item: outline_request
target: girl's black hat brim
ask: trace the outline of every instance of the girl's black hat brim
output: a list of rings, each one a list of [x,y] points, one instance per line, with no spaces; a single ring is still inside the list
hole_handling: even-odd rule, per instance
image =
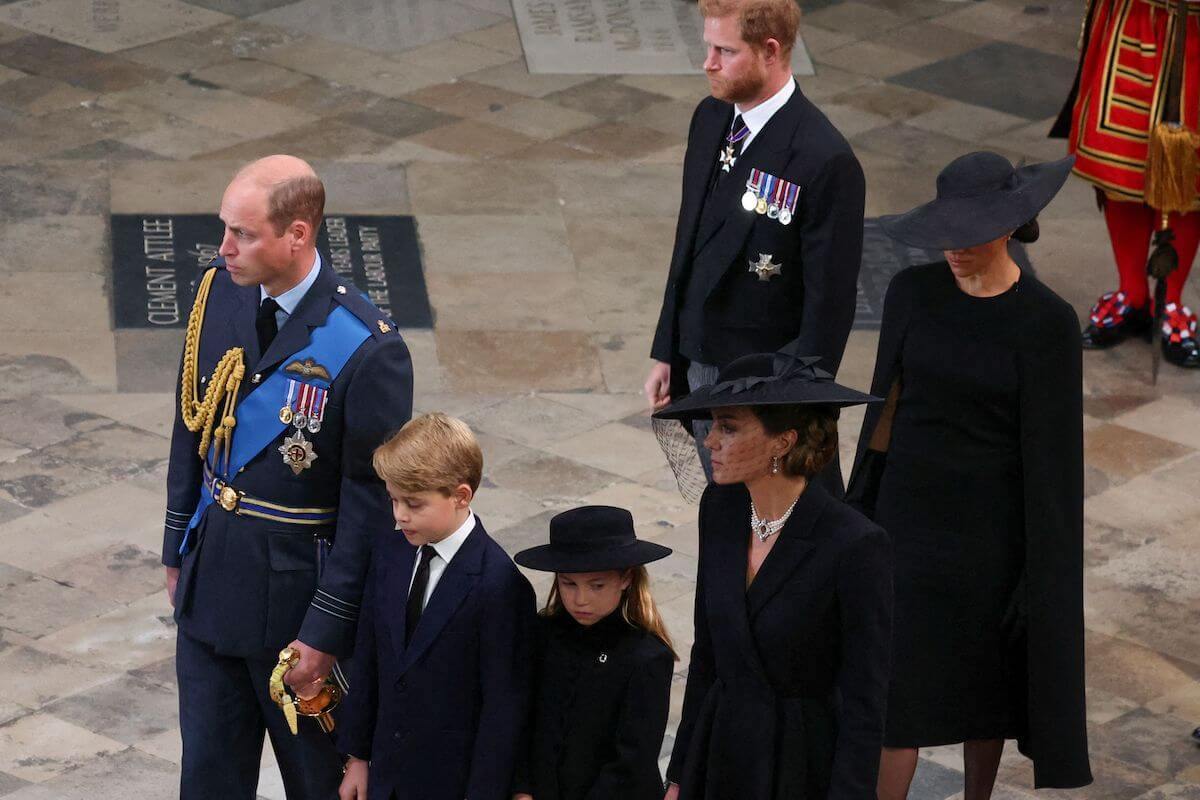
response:
[[[627,545],[594,551],[567,549],[551,544],[537,546],[521,551],[514,556],[514,561],[521,566],[538,571],[564,573],[600,572],[625,569],[643,565],[669,556],[673,552],[670,548],[647,541],[637,540]]]

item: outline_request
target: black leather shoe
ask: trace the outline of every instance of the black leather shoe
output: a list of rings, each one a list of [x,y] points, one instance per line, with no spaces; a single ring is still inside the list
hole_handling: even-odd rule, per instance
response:
[[[1161,335],[1161,345],[1164,360],[1183,368],[1200,368],[1200,345],[1197,341],[1197,319],[1188,307],[1169,302],[1165,307],[1167,320],[1164,324],[1164,331]]]
[[[1163,338],[1162,343],[1162,351],[1164,360],[1183,368],[1191,369],[1200,368],[1200,349],[1194,339],[1188,339],[1178,343],[1173,343]]]
[[[1108,325],[1099,325],[1091,320],[1081,335],[1082,348],[1096,350],[1110,348],[1129,338],[1138,337],[1147,337],[1152,325],[1152,319],[1147,306],[1139,309],[1129,309],[1117,323]],[[1092,318],[1096,318],[1094,312]]]
[[[1192,735],[1193,740],[1200,744],[1200,727],[1193,730]]]

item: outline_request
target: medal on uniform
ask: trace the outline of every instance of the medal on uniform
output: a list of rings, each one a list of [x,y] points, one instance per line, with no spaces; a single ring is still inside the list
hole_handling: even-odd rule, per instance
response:
[[[738,157],[735,146],[748,136],[749,132],[749,128],[744,125],[738,130],[729,132],[725,140],[725,145],[719,156],[722,171],[728,173],[735,164]]]
[[[756,204],[755,211],[760,215],[765,215],[768,210],[768,197],[772,191],[776,180],[775,176],[765,175],[765,179],[759,193]]]
[[[763,171],[756,169],[752,169],[748,180],[746,184],[747,190],[742,197],[742,206],[747,212],[755,210],[764,175]]]
[[[306,427],[310,433],[315,434],[321,430],[324,412],[328,397],[328,390],[315,387],[316,394]]]
[[[278,449],[283,458],[284,463],[290,467],[295,475],[299,475],[304,469],[310,468],[313,462],[318,457],[314,450],[311,442],[306,439],[301,431],[296,431],[293,435],[286,437]]]
[[[782,264],[777,264],[772,261],[772,254],[760,253],[757,261],[751,260],[749,263],[749,271],[756,274],[760,281],[767,282],[773,277],[781,274],[781,270]]]
[[[780,212],[779,220],[781,224],[788,225],[793,219],[796,212],[800,190],[798,185],[788,183],[783,207]]]
[[[293,417],[293,400],[297,383],[294,379],[289,379],[288,391],[284,405],[280,408],[279,415],[279,420],[285,425],[291,424]]]
[[[778,219],[780,215],[782,200],[782,195],[786,182],[776,178],[772,189],[770,202],[767,211],[767,215],[769,219]]]

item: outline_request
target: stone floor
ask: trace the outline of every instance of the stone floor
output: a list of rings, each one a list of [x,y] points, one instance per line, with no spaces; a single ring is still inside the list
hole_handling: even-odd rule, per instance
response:
[[[654,571],[658,601],[678,643],[690,642],[696,514],[675,492],[638,395],[669,256],[687,123],[707,85],[700,76],[529,75],[508,0],[0,0],[0,494],[0,795],[14,799],[174,797],[180,749],[173,682],[173,634],[158,561],[168,429],[179,335],[112,328],[109,214],[213,212],[230,171],[245,159],[282,150],[311,159],[329,184],[330,212],[415,215],[436,327],[406,332],[417,369],[417,406],[462,415],[480,432],[488,473],[476,508],[510,551],[541,539],[555,510],[587,501],[633,508],[642,535],[676,548]],[[1167,367],[1152,387],[1146,345],[1086,355],[1088,686],[1095,784],[1074,795],[1092,798],[1200,799],[1200,753],[1187,738],[1200,716],[1200,562],[1193,556],[1200,517],[1200,377]],[[867,172],[869,214],[898,211],[930,196],[937,169],[956,154],[987,146],[1015,158],[1046,159],[1063,151],[1043,136],[1072,75],[1081,9],[1078,0],[804,0],[804,35],[817,72],[800,83],[851,140]],[[1082,312],[1113,280],[1105,235],[1087,187],[1072,181],[1043,217],[1043,239],[1029,250],[1043,279]],[[913,797],[941,800],[961,793],[961,760],[954,747],[925,752]],[[857,388],[868,385],[877,335],[854,332],[842,378]],[[1001,768],[1001,797],[1024,798],[1032,790],[1029,764],[1011,752]],[[283,792],[268,752],[259,793],[277,799]],[[846,415],[842,458],[853,445],[859,416]]]

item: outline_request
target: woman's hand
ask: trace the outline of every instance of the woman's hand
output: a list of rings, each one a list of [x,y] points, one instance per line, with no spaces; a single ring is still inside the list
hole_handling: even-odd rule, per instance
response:
[[[366,800],[367,796],[368,776],[368,762],[351,756],[347,762],[344,776],[339,788],[338,795],[339,800]]]
[[[675,783],[670,783],[667,789],[663,800],[678,800],[680,789],[679,785]]]

